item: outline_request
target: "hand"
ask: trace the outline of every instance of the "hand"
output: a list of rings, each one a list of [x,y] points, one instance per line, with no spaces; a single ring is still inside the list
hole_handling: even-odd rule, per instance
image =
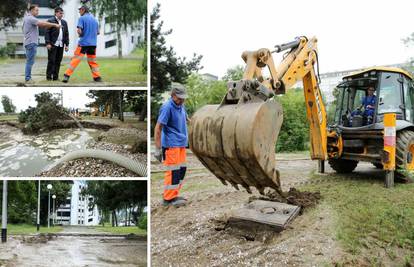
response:
[[[162,151],[161,149],[156,147],[155,150],[154,155],[157,160],[161,163],[162,163]]]
[[[61,27],[61,25],[57,24],[55,24],[54,27],[58,29],[62,28]]]
[[[65,51],[68,52],[69,50],[68,46],[65,46]]]
[[[52,47],[52,45],[51,44],[47,44],[46,46],[49,51]]]

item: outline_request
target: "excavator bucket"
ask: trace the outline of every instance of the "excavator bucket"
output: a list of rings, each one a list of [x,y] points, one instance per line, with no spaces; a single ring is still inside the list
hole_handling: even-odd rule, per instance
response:
[[[256,187],[262,195],[266,186],[280,191],[279,174],[275,167],[275,146],[280,128],[283,120],[283,113],[281,105],[273,99],[261,99],[244,92],[239,101],[223,101],[221,105],[207,105],[198,110],[192,117],[189,129],[190,148],[204,166],[212,172],[225,186],[228,182],[237,189],[241,186],[251,193],[250,186]]]

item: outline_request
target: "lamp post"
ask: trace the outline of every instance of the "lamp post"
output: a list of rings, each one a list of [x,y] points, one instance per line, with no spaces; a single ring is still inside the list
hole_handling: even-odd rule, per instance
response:
[[[50,184],[47,185],[48,193],[48,217],[47,215],[48,223],[48,228],[50,228],[50,190],[52,189],[52,185]]]
[[[55,203],[56,195],[54,194],[52,195],[53,203],[53,211],[52,215],[53,213],[52,218],[53,226],[55,226],[55,216],[56,218],[55,213]]]
[[[3,185],[2,204],[2,222],[1,239],[2,243],[5,243],[7,240],[7,180],[3,180]]]
[[[38,180],[38,196],[37,211],[37,232],[39,232],[40,226],[40,187],[41,183],[40,185],[40,180]]]

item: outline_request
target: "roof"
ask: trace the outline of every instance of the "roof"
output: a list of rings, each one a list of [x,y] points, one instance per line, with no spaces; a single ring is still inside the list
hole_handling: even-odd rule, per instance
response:
[[[400,68],[392,67],[369,67],[371,68],[367,68],[361,71],[358,71],[344,77],[345,78],[351,77],[357,75],[367,72],[373,71],[377,71],[394,72],[404,74],[412,80],[414,80],[414,76],[412,74],[405,70]]]

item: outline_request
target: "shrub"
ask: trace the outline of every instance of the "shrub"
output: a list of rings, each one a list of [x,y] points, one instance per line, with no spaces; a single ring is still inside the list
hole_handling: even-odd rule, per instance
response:
[[[14,54],[16,50],[16,44],[8,44],[5,46],[0,47],[0,57],[7,57],[11,54]]]
[[[138,227],[142,229],[147,229],[147,214],[145,213],[141,215],[138,221]]]

